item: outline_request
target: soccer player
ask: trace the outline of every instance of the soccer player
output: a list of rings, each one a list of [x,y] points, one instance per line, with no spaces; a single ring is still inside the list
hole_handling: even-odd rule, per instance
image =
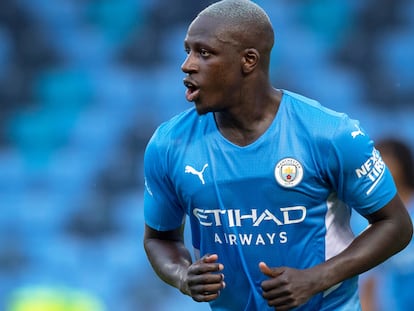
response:
[[[282,310],[360,310],[356,276],[382,262],[405,247],[412,235],[412,224],[405,208],[398,195],[391,175],[369,136],[357,122],[346,115],[325,108],[315,101],[289,91],[272,88],[269,77],[270,56],[274,41],[274,32],[267,14],[255,3],[245,0],[225,0],[207,6],[191,23],[184,41],[187,57],[182,65],[187,100],[196,106],[183,112],[160,126],[148,143],[144,160],[146,185],[144,199],[145,228],[144,245],[149,260],[160,278],[199,302],[209,302],[212,310],[257,311]],[[352,208],[369,219],[371,226],[355,239],[348,223]],[[182,233],[186,214],[189,218],[195,255],[195,262],[184,242]]]

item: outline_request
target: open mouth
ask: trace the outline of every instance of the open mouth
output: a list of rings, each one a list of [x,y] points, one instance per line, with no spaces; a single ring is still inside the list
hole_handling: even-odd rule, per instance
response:
[[[197,85],[190,81],[185,79],[184,82],[184,84],[187,89],[186,94],[185,92],[186,98],[187,100],[191,102],[195,100],[199,95],[199,88]]]

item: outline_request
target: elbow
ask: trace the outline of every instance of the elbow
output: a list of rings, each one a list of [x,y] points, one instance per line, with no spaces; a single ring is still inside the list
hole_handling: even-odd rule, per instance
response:
[[[408,227],[406,231],[407,231],[406,234],[406,245],[404,246],[407,246],[410,242],[412,240],[413,234],[413,224],[411,218],[409,218],[408,221],[409,223],[407,227]]]
[[[401,247],[400,251],[407,247],[411,240],[412,240],[413,234],[413,225],[412,221],[410,217],[408,217],[404,219],[403,223],[398,224],[399,229],[400,228],[399,232],[400,242]]]
[[[152,253],[152,249],[157,247],[156,240],[156,239],[145,236],[143,240],[143,247],[145,252],[148,257],[150,257]]]

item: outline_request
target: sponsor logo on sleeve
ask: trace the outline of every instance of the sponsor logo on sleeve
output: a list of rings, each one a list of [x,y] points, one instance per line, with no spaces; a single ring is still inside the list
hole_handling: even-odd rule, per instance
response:
[[[360,167],[355,170],[355,173],[358,179],[368,179],[371,185],[365,193],[369,196],[376,187],[382,178],[385,172],[386,167],[379,153],[374,147],[371,157],[363,163]]]

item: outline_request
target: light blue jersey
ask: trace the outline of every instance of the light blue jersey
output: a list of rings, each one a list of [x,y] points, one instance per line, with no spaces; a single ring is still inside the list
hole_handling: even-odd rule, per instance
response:
[[[336,255],[349,245],[354,237],[349,225],[350,212],[352,207],[362,214],[371,214],[384,206],[396,195],[396,189],[392,178],[368,135],[359,127],[359,123],[343,114],[332,111],[309,99],[291,92],[283,91],[283,96],[277,115],[265,133],[252,144],[242,147],[235,145],[223,137],[218,130],[212,113],[199,116],[195,109],[189,109],[159,127],[148,144],[145,156],[145,172],[146,186],[144,204],[146,224],[153,228],[162,231],[174,229],[181,225],[186,214],[190,217],[193,245],[199,256],[216,253],[224,267],[226,287],[211,305],[213,310],[242,310],[255,311],[272,310],[261,296],[261,282],[267,278],[259,271],[258,263],[264,261],[271,267],[286,266],[302,269],[314,266]],[[360,310],[357,288],[357,278],[353,278],[315,296],[304,305],[294,310]]]

